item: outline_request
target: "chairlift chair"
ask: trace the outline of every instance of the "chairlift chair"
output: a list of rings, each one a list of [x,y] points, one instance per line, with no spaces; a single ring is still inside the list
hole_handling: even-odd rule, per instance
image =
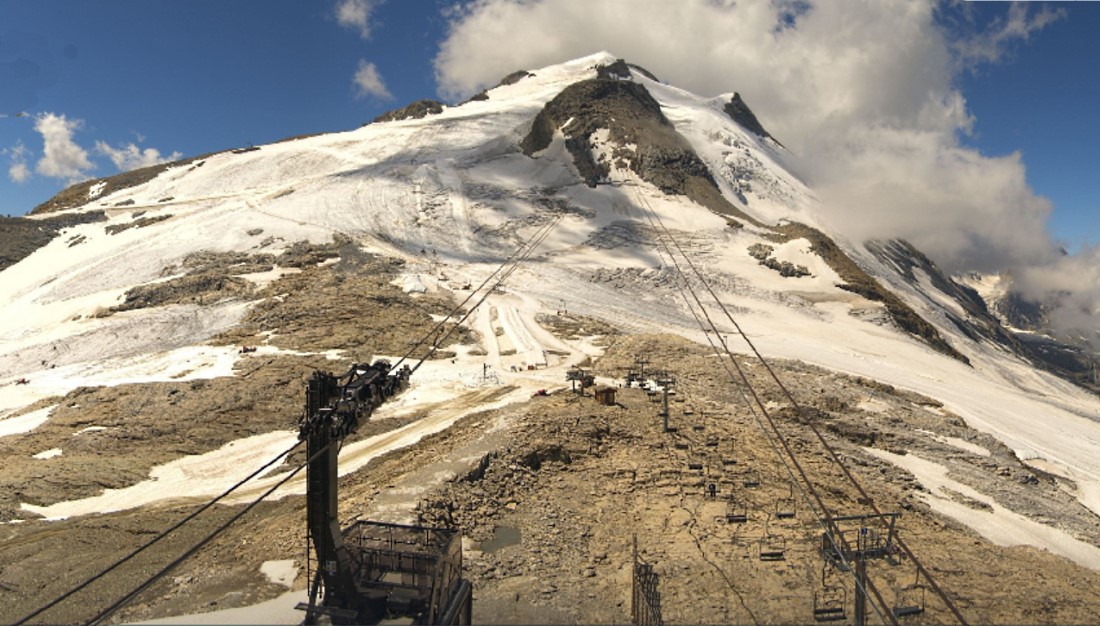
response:
[[[892,608],[892,612],[895,618],[900,618],[913,616],[922,614],[925,609],[925,585],[920,582],[920,573],[918,569],[914,583],[896,588],[895,602]]]
[[[747,503],[743,500],[739,500],[732,496],[727,499],[726,516],[727,523],[744,523],[748,521],[748,510]]]
[[[762,537],[760,545],[759,556],[760,560],[765,561],[779,561],[785,559],[786,539],[780,536],[773,534],[769,534]]]
[[[744,487],[748,489],[755,489],[760,487],[760,479],[756,472],[750,469],[745,472],[742,476],[742,482]]]
[[[841,584],[829,584],[826,579],[826,571],[829,566],[825,563],[822,570],[822,585],[820,589],[816,590],[814,596],[813,614],[815,622],[830,622],[846,620],[847,592],[846,587]]]
[[[778,519],[790,519],[796,517],[797,503],[793,492],[794,488],[793,483],[789,483],[789,491],[788,496],[778,498],[775,505],[775,514]]]
[[[771,533],[769,528],[770,516],[765,525],[765,529],[759,545],[759,558],[763,561],[779,561],[785,559],[786,539],[778,534]]]

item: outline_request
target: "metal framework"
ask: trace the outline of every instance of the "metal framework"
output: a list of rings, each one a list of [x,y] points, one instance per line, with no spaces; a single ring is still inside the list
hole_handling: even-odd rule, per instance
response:
[[[637,539],[635,535],[633,547],[632,607],[632,623],[641,626],[662,626],[661,601],[658,585],[658,574],[654,571],[653,566],[640,558],[637,547]]]
[[[580,383],[579,393],[584,396],[584,390],[588,387],[594,386],[595,382],[595,376],[580,367],[566,371],[566,380],[571,382],[573,392],[578,393],[577,383]]]
[[[361,602],[360,612],[378,615],[403,615],[416,617],[414,623],[429,624],[471,624],[471,584],[462,578],[461,534],[453,529],[401,525],[361,520],[343,531],[344,546],[347,551],[352,583]]]
[[[867,561],[875,559],[884,559],[893,564],[897,563],[897,555],[901,552],[896,541],[896,523],[899,513],[881,513],[883,514],[833,517],[827,519],[827,530],[822,536],[821,552],[826,561],[842,571],[849,571],[854,563],[855,568],[854,625],[859,626],[866,624],[867,614],[867,592],[870,586],[867,570]],[[896,620],[897,615],[891,612],[887,614]]]
[[[829,563],[823,564],[822,573],[821,588],[815,591],[813,611],[814,620],[818,622],[830,622],[846,620],[847,591],[844,585],[837,582],[830,583],[827,578]]]
[[[307,530],[319,569],[309,585],[309,602],[297,605],[306,612],[305,623],[314,624],[320,614],[328,615],[333,623],[348,624],[369,623],[397,613],[413,618],[413,623],[470,624],[471,596],[469,583],[461,579],[461,538],[455,530],[397,525],[361,521],[342,531],[338,519],[338,454],[341,443],[384,402],[407,387],[411,371],[407,366],[393,372],[389,362],[380,360],[370,365],[355,364],[342,376],[316,371],[307,384],[305,413],[298,436],[307,442]]]

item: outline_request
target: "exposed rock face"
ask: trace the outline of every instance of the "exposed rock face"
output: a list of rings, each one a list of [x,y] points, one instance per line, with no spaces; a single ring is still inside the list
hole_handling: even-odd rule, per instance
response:
[[[1014,292],[1010,292],[992,304],[993,311],[1012,327],[1024,330],[1038,330],[1049,327],[1049,322],[1044,308],[1041,304],[1027,300],[1019,294]]]
[[[252,284],[241,278],[212,274],[201,274],[177,278],[167,282],[135,287],[127,291],[125,303],[111,308],[111,313],[171,304],[192,303],[202,305],[214,303],[228,298],[245,297],[249,296],[253,290]]]
[[[647,78],[656,82],[661,82],[655,75],[644,68],[640,66],[633,64],[627,63],[628,67],[632,70],[637,72],[641,74]]]
[[[50,199],[34,208],[30,213],[34,215],[53,212],[77,207],[120,190],[137,186],[148,182],[169,168],[186,166],[199,167],[210,154],[205,154],[196,157],[140,168],[109,177],[80,182],[67,188]]]
[[[670,194],[684,195],[715,212],[757,223],[724,199],[707,166],[663,114],[658,103],[641,84],[628,80],[631,71],[623,61],[597,70],[603,77],[574,83],[549,102],[536,117],[528,134],[521,143],[522,152],[531,155],[549,146],[556,130],[561,129],[566,136],[566,145],[581,176],[592,187],[607,180],[611,164],[606,161],[597,161],[592,138],[596,131],[608,128],[610,141],[619,146],[614,155],[617,165],[628,167],[643,179]]]
[[[378,116],[370,123],[375,123],[408,120],[409,119],[420,119],[430,115],[435,115],[443,112],[444,104],[438,101],[430,99],[421,99],[401,108],[389,111]]]
[[[524,78],[534,76],[534,74],[524,70],[519,70],[506,76],[495,86],[492,89],[503,86],[515,84]],[[486,101],[490,99],[487,89],[475,94],[459,105],[479,101]]]
[[[1094,364],[1086,352],[1080,348],[1063,343],[1041,334],[1015,333],[1005,328],[989,309],[976,291],[949,278],[923,253],[904,240],[893,240],[888,242],[874,241],[866,243],[866,248],[879,259],[893,266],[910,284],[919,285],[915,271],[922,271],[934,288],[947,295],[960,305],[966,313],[965,317],[946,310],[945,315],[961,331],[975,341],[985,340],[996,344],[1030,361],[1037,367],[1044,369],[1070,381],[1095,390],[1096,386],[1093,380]],[[1020,321],[1026,324],[1028,329],[1042,329],[1042,307],[1025,300],[1017,294],[1011,294],[1009,307],[1018,306]]]
[[[329,259],[340,257],[352,258],[354,245],[347,237],[337,236],[330,244],[315,244],[303,241],[294,243],[280,255],[266,254],[251,255],[237,252],[219,253],[201,252],[190,255],[183,260],[179,267],[167,267],[161,274],[170,276],[181,272],[185,274],[163,282],[137,286],[128,290],[123,303],[100,313],[100,317],[123,311],[173,304],[209,304],[229,299],[249,299],[256,291],[252,283],[240,276],[244,274],[270,271],[276,264],[285,268],[306,269],[311,268]]]
[[[811,272],[804,265],[795,265],[788,261],[779,261],[772,256],[774,247],[763,244],[754,244],[748,248],[749,255],[757,259],[760,264],[780,273],[782,277],[802,277],[811,275]]]
[[[765,129],[748,106],[742,99],[739,93],[735,93],[730,102],[725,105],[724,110],[733,120],[746,129],[756,134],[761,137],[766,137],[774,139]]]
[[[0,272],[20,261],[51,241],[66,227],[105,220],[107,216],[101,211],[72,215],[60,216],[42,220],[19,217],[10,217],[0,216]]]
[[[134,228],[142,228],[171,218],[172,214],[163,214],[154,216],[139,216],[135,215],[136,219],[128,223],[116,224],[105,227],[105,233],[113,235]]]
[[[532,73],[525,70],[519,70],[509,74],[500,80],[497,86],[511,85],[516,83],[525,78],[536,76]]]
[[[632,80],[633,76],[627,63],[623,59],[619,59],[609,65],[600,65],[596,67],[598,79],[616,80]]]
[[[921,271],[936,289],[949,296],[961,306],[967,315],[965,319],[948,310],[946,314],[953,324],[974,340],[986,339],[1018,353],[1021,349],[1020,342],[1003,328],[997,319],[991,315],[984,302],[977,292],[950,279],[923,253],[904,240],[892,240],[887,242],[879,241],[868,242],[865,247],[878,258],[891,265],[911,284],[920,287],[916,272]]]
[[[882,302],[891,318],[898,327],[922,340],[935,350],[970,365],[969,359],[957,351],[950,343],[946,341],[936,328],[906,304],[892,292],[883,287],[846,255],[835,242],[823,233],[811,227],[797,223],[786,223],[775,228],[789,238],[805,238],[811,242],[811,249],[825,260],[828,264],[845,282],[836,286],[873,301]]]

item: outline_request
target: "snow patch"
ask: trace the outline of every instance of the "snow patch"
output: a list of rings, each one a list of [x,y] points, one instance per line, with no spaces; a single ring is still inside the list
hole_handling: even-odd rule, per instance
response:
[[[941,307],[949,310],[963,319],[967,319],[968,314],[958,302],[953,298],[945,294],[935,286],[930,276],[922,269],[918,267],[914,267],[912,271],[922,292],[929,298]]]
[[[51,413],[58,405],[54,405],[40,409],[15,417],[10,417],[0,420],[0,437],[30,432],[47,421]]]
[[[401,287],[405,294],[422,294],[427,292],[428,288],[421,279],[420,274],[406,274],[401,279]]]
[[[991,453],[987,448],[956,437],[945,436],[923,429],[917,429],[917,431],[927,435],[932,439],[936,441],[971,453],[979,456],[990,457]]]
[[[307,590],[289,591],[276,598],[254,605],[205,613],[189,614],[137,623],[152,625],[248,625],[259,624],[282,625],[295,625],[301,623],[304,613],[295,609],[297,603],[308,602],[308,589]]]
[[[288,275],[301,273],[301,268],[294,268],[274,267],[273,269],[263,272],[257,272],[239,275],[239,277],[247,280],[251,282],[259,288],[263,288],[281,278]]]
[[[887,451],[864,447],[864,451],[910,472],[929,491],[918,494],[934,511],[952,518],[969,527],[993,543],[1003,546],[1027,545],[1043,549],[1094,570],[1100,570],[1100,548],[1074,538],[1063,531],[1033,521],[1000,505],[992,498],[947,476],[948,470],[942,465],[910,454],[898,455]],[[988,507],[981,509],[972,508],[952,497],[952,492]]]
[[[293,433],[281,431],[236,440],[208,453],[184,457],[153,468],[150,472],[150,479],[126,488],[106,490],[99,496],[41,506],[21,503],[22,509],[53,520],[95,513],[106,513],[134,508],[170,498],[208,497],[219,493],[294,444],[297,438]]]
[[[53,458],[62,455],[62,449],[58,448],[53,448],[36,454],[32,456],[32,458],[42,460]]]
[[[277,560],[267,561],[262,564],[260,568],[261,573],[265,575],[270,582],[290,588],[297,577],[299,569],[296,560],[292,559],[286,560]]]
[[[881,400],[874,398],[864,398],[858,403],[857,408],[863,411],[875,413],[885,413],[891,409],[891,405]]]

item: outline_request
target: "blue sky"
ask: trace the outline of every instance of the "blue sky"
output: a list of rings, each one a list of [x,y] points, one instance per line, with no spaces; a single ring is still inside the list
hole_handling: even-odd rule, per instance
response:
[[[449,24],[463,21],[467,31],[476,28],[477,5],[463,13],[444,0],[159,0],[0,0],[0,115],[0,214],[19,215],[51,196],[77,177],[104,177],[136,163],[263,143],[294,135],[351,129],[387,110],[424,97],[438,97],[437,73],[455,67],[439,63],[443,44],[464,45]],[[1100,243],[1100,126],[1100,36],[1100,3],[1051,3],[1058,15],[1032,32],[1004,40],[991,61],[975,64],[951,73],[952,87],[961,93],[972,121],[969,134],[959,133],[959,143],[993,157],[1021,152],[1030,186],[1055,206],[1049,225],[1055,239],[1072,247]],[[990,31],[1006,18],[1009,2],[984,2],[939,6],[945,30],[961,38]],[[75,174],[45,166],[45,132],[65,135],[86,155]],[[363,93],[354,81],[357,71],[369,64],[375,71],[374,93]],[[367,9],[361,22],[338,18],[342,3]],[[564,44],[558,59],[553,49],[538,58],[553,62],[580,55]],[[507,0],[481,0],[483,14],[510,4]],[[609,43],[590,41],[588,53],[603,49],[630,56]],[[486,32],[482,48],[493,47],[492,33]],[[512,70],[521,68],[524,55],[517,54]],[[739,90],[731,83],[712,92]],[[665,70],[661,78],[683,85]],[[740,88],[753,106],[752,89]],[[442,91],[454,97],[453,80]],[[770,111],[757,110],[765,121]],[[501,52],[478,50],[482,56]]]
[[[1,162],[5,174],[11,163],[11,148],[21,144],[28,152],[26,159],[32,178],[20,185],[6,175],[0,181],[0,214],[22,214],[66,186],[67,178],[37,175],[34,164],[43,157],[44,138],[34,130],[35,116],[50,113],[83,122],[72,134],[73,141],[87,150],[96,167],[86,170],[87,176],[103,176],[119,171],[108,156],[95,150],[97,140],[117,149],[134,143],[140,150],[154,148],[164,157],[176,152],[186,156],[280,139],[287,136],[354,128],[386,109],[435,92],[430,60],[444,27],[439,5],[432,1],[392,2],[383,5],[378,26],[369,40],[337,22],[333,3],[296,0],[190,0],[183,2],[137,0],[0,0],[0,77],[10,86],[0,89],[0,113],[15,115],[25,110],[30,116],[0,118],[0,149],[9,149]],[[381,71],[391,97],[359,96],[352,82],[359,60],[369,58]],[[20,75],[14,61],[23,57],[37,65],[37,79]]]
[[[975,117],[973,136],[964,140],[988,154],[998,155],[1020,150],[1027,166],[1028,178],[1036,192],[1051,199],[1054,205],[1051,228],[1057,238],[1075,249],[1083,242],[1100,243],[1100,117],[1100,3],[1052,3],[1067,14],[1018,47],[1003,62],[964,74],[960,86],[966,96],[971,114]],[[980,7],[983,13],[996,14],[1002,2],[986,2]]]

